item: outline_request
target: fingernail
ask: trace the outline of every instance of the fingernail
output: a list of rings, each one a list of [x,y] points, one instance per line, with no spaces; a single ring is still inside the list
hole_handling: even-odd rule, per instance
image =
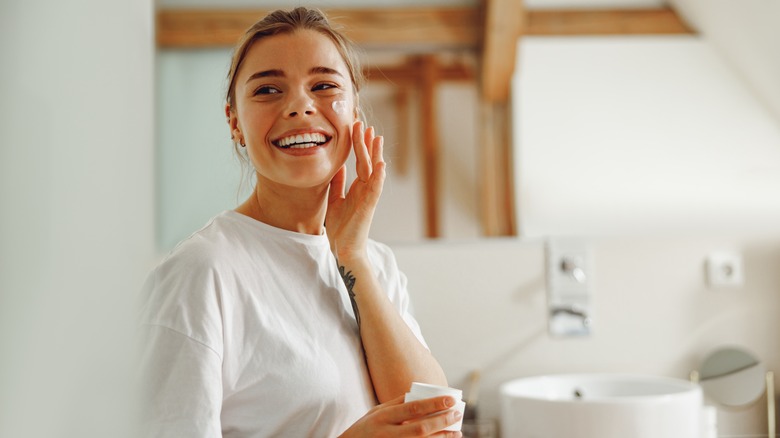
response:
[[[459,411],[455,410],[453,413],[453,418],[454,420],[458,420],[462,417],[462,413]]]
[[[445,404],[447,407],[451,407],[454,406],[455,402],[455,400],[451,397],[447,397],[445,400]]]

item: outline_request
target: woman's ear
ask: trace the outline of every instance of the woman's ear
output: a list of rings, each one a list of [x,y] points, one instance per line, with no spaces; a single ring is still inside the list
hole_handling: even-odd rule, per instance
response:
[[[232,109],[230,104],[225,104],[225,112],[227,119],[231,136],[231,140],[238,143],[243,145],[244,142],[241,133],[240,129],[238,125],[238,120],[235,111]]]

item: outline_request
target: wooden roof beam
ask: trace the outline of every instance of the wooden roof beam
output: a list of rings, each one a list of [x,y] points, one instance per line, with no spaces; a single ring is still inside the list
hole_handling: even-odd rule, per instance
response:
[[[361,46],[404,47],[411,45],[444,46],[476,49],[478,45],[480,24],[478,15],[474,8],[462,7],[411,7],[405,8],[325,9],[330,21],[342,29],[345,34]],[[157,43],[158,47],[177,48],[225,47],[233,46],[248,28],[271,10],[264,9],[199,9],[195,10],[175,9],[160,9],[157,14]]]
[[[483,46],[482,39],[497,35],[499,30],[484,29],[483,18],[489,18],[473,7],[425,8],[329,9],[325,11],[334,23],[343,27],[344,32],[357,43],[366,46],[383,46],[434,45],[476,49]],[[671,8],[618,10],[523,10],[520,0],[485,0],[484,12],[490,9],[498,23],[517,19],[512,14],[523,14],[525,26],[522,30],[523,35],[588,35],[611,34],[684,34],[693,32]],[[156,40],[159,47],[170,48],[232,47],[246,29],[269,11],[264,9],[162,9],[157,12]]]
[[[593,10],[536,10],[528,11],[527,18],[527,25],[524,31],[524,35],[552,36],[615,35],[625,35],[690,34],[695,32],[683,21],[672,8],[656,8],[654,9],[615,9]]]
[[[516,48],[517,42],[522,33],[526,15],[522,0],[484,0],[483,5],[484,20],[482,45],[481,80],[481,92],[483,99],[489,102],[504,102],[508,100],[511,77],[515,68]]]

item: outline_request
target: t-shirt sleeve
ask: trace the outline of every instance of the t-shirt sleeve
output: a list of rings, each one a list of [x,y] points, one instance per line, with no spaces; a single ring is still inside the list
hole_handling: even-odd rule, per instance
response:
[[[394,255],[389,247],[383,244],[371,240],[373,251],[374,265],[379,267],[379,272],[378,277],[389,298],[401,316],[415,336],[426,349],[430,349],[429,348],[421,332],[420,327],[413,314],[413,307],[407,287],[407,278],[400,270]]]
[[[222,436],[220,421],[222,387],[219,378],[221,371],[221,359],[213,350],[187,336],[166,327],[151,325],[142,325],[140,332],[140,338],[143,343],[141,358],[141,432],[144,437],[185,437],[201,438]]]
[[[152,273],[144,286],[138,333],[140,392],[140,419],[141,437],[185,437],[201,438],[222,436],[220,418],[222,403],[222,328],[217,283],[213,271],[197,264],[169,262],[161,265]]]

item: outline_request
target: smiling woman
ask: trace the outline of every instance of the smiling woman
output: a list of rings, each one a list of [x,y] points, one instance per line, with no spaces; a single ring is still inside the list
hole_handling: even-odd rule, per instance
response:
[[[230,70],[225,112],[231,137],[251,165],[257,182],[247,200],[236,208],[217,215],[206,226],[179,244],[150,275],[145,287],[141,322],[143,341],[144,429],[153,436],[381,436],[460,436],[459,432],[439,432],[459,419],[451,396],[403,403],[403,396],[413,381],[445,385],[444,373],[430,352],[410,311],[405,279],[388,247],[367,238],[384,182],[383,138],[358,120],[358,93],[362,79],[349,42],[332,30],[321,12],[299,8],[274,12],[250,28],[236,50]],[[346,160],[354,152],[357,178],[347,190]]]

